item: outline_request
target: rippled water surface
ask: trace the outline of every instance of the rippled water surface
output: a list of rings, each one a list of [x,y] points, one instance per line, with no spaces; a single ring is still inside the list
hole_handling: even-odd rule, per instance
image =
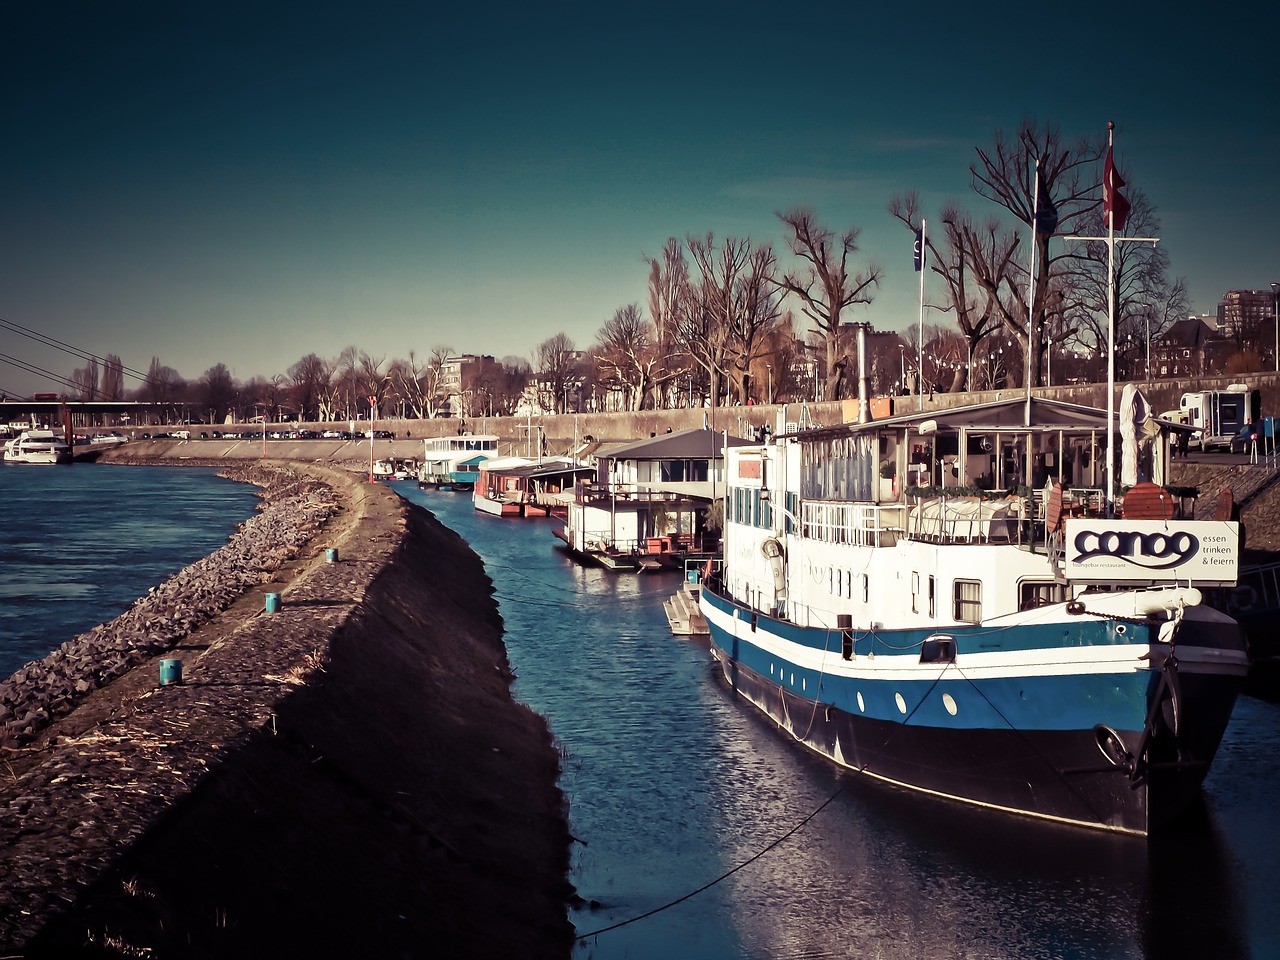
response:
[[[729,695],[710,669],[705,643],[671,636],[661,603],[679,585],[673,575],[615,574],[579,567],[558,550],[546,521],[503,520],[474,513],[468,495],[419,490],[402,483],[396,488],[463,535],[484,559],[497,587],[520,698],[548,717],[566,753],[563,786],[570,799],[575,844],[573,881],[582,896],[599,904],[571,916],[582,935],[575,957],[731,960],[735,958],[1051,958],[1280,957],[1280,927],[1272,900],[1280,877],[1280,819],[1273,813],[1280,790],[1280,706],[1242,697],[1206,789],[1203,810],[1176,836],[1150,841],[1111,837],[986,813],[865,782],[810,753]],[[709,884],[706,890],[666,909],[661,908]]]
[[[213,469],[98,465],[40,466],[0,462],[0,631],[0,678],[9,676],[24,663],[41,658],[68,639],[118,615],[154,585],[222,545],[240,522],[252,515],[257,501],[252,487],[215,477]]]

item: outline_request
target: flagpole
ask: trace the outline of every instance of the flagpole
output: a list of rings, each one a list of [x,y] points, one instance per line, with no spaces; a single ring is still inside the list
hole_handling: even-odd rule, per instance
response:
[[[924,300],[926,265],[926,235],[927,221],[922,218],[920,232],[920,265],[919,322],[918,363],[918,394],[921,398],[921,410],[923,401],[923,351],[924,329]]]
[[[1031,427],[1031,375],[1032,333],[1036,288],[1036,265],[1040,174],[1038,156],[1035,160],[1035,170],[1033,194],[1033,212],[1031,226],[1031,250],[1029,296],[1027,307],[1026,328],[1025,387],[1024,427]]]
[[[1115,345],[1115,244],[1131,242],[1159,244],[1159,237],[1116,237],[1115,233],[1118,219],[1120,229],[1124,228],[1130,209],[1129,204],[1118,190],[1125,185],[1115,169],[1113,159],[1113,140],[1114,122],[1108,121],[1108,140],[1103,177],[1103,214],[1107,229],[1106,236],[1063,236],[1064,241],[1106,242],[1108,249],[1107,293],[1108,306],[1107,311],[1108,326],[1107,335],[1107,409],[1108,431],[1106,447],[1106,469],[1107,473],[1106,494],[1108,515],[1114,515],[1115,503],[1114,477],[1115,387],[1114,349]]]
[[[1114,396],[1115,374],[1114,351],[1115,307],[1114,274],[1115,224],[1115,213],[1103,212],[1107,221],[1108,267],[1107,281],[1108,293],[1108,339],[1107,362],[1107,424],[1108,428],[1106,452],[1107,493],[1106,495],[1108,516],[1114,516],[1115,505],[1114,488]],[[1110,156],[1113,144],[1114,121],[1108,121],[1108,156]],[[1104,183],[1104,198],[1108,196],[1112,185]]]

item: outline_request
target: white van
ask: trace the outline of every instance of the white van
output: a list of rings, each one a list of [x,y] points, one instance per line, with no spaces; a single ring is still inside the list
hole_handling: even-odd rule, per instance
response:
[[[1183,393],[1180,400],[1180,412],[1183,416],[1183,421],[1197,430],[1191,437],[1190,445],[1206,451],[1214,447],[1230,451],[1232,439],[1251,419],[1251,397],[1249,387],[1245,384],[1231,384],[1226,389]]]

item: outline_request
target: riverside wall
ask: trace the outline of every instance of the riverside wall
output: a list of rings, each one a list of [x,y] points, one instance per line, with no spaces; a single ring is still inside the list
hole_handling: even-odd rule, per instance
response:
[[[32,957],[100,956],[265,957],[312,955],[567,957],[571,949],[568,812],[557,785],[560,759],[545,720],[513,700],[500,617],[483,564],[458,536],[387,488],[331,466],[273,461],[232,465],[233,476],[263,488],[263,508],[217,552],[141,598],[125,616],[84,635],[0,685],[0,955]],[[159,685],[159,658],[182,658],[182,683]],[[264,612],[268,591],[282,598],[278,612]],[[112,451],[115,459],[138,459],[137,449]]]
[[[421,456],[423,439],[457,433],[464,427],[468,432],[495,434],[504,442],[502,453],[536,454],[541,437],[547,438],[550,453],[559,454],[585,443],[624,443],[667,432],[703,427],[744,437],[766,424],[776,430],[780,414],[797,423],[803,414],[811,422],[827,425],[857,419],[857,400],[791,403],[629,412],[549,414],[535,417],[487,417],[378,420],[373,426],[395,432],[394,441],[375,440],[377,456]],[[1182,392],[1221,389],[1241,381],[1260,391],[1262,412],[1280,414],[1280,373],[1252,373],[1230,377],[1209,377],[1172,380],[1135,381],[1157,411],[1177,409]],[[367,442],[266,440],[268,456],[356,463],[370,455]],[[958,406],[1025,396],[1019,388],[1000,390],[890,397],[894,414],[941,411]],[[181,441],[152,441],[169,456],[181,456],[184,446],[190,456],[213,456],[223,459],[248,459],[261,456],[264,444],[258,440],[213,441],[195,439],[184,445]],[[1079,384],[1034,388],[1034,396],[1101,408],[1106,408],[1106,384]],[[302,424],[313,429],[348,428],[350,422]],[[1118,409],[1123,383],[1115,384],[1114,403]],[[136,428],[127,432],[137,439],[147,428]],[[353,426],[364,431],[368,422],[355,421]],[[241,425],[243,430],[257,429],[252,425]]]

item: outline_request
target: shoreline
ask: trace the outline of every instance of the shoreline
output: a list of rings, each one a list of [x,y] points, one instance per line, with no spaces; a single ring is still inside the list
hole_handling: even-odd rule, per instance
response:
[[[259,532],[251,561],[232,551],[214,563],[252,579],[226,606],[159,650],[148,646],[126,670],[81,694],[48,726],[0,734],[0,831],[7,853],[0,867],[0,946],[29,957],[91,952],[197,956],[262,956],[337,949],[414,956],[428,945],[472,956],[569,956],[569,835],[556,746],[544,719],[515,700],[493,588],[480,560],[458,536],[387,488],[334,467],[263,460],[232,472],[275,472],[278,483],[264,487],[264,506],[232,539],[283,503],[285,512],[260,524],[280,536],[299,519],[310,533],[292,545]],[[163,654],[184,659],[182,684],[159,686],[157,660]],[[196,564],[174,577],[188,596],[215,576]],[[261,601],[267,591],[281,594],[281,610],[265,615]],[[317,519],[302,506],[327,502],[332,509]],[[173,604],[158,587],[118,621],[156,597]],[[325,562],[329,546],[338,549],[338,563]]]

